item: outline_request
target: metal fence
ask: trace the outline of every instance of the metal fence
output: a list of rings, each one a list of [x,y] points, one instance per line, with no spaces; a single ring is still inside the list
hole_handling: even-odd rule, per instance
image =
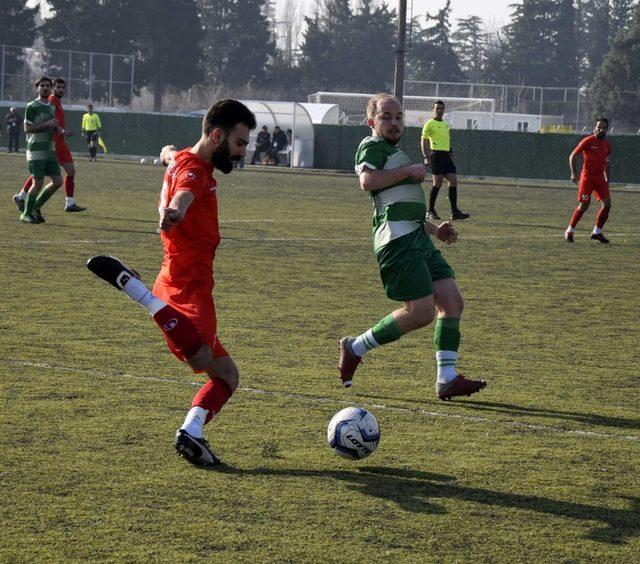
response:
[[[573,87],[543,87],[518,85],[417,81],[405,81],[404,92],[408,95],[447,97],[491,98],[495,100],[495,111],[502,113],[515,113],[522,114],[562,116],[564,124],[571,125],[575,130],[580,131],[584,128],[592,128],[592,111],[587,89],[581,89]]]
[[[135,57],[130,55],[51,49],[42,46],[26,47],[0,45],[0,100],[13,101],[25,101],[34,98],[34,89],[33,84],[37,76],[44,74],[51,77],[63,77],[67,83],[67,92],[65,98],[67,104],[85,104],[90,102],[105,107],[131,107],[134,94],[135,64]]]

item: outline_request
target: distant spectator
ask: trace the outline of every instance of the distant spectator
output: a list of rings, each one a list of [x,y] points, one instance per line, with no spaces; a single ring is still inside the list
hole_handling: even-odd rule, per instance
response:
[[[285,133],[281,130],[279,126],[275,126],[272,138],[271,144],[271,148],[268,152],[268,155],[275,165],[279,165],[279,160],[278,153],[286,148],[287,142],[287,137]]]
[[[5,119],[5,124],[8,137],[8,152],[19,152],[19,142],[22,125],[22,116],[17,111],[15,107],[11,107],[9,113],[6,114]]]
[[[258,133],[256,139],[256,145],[255,150],[252,157],[251,164],[253,165],[260,161],[260,156],[262,152],[268,152],[271,146],[271,136],[266,125],[263,125],[261,129]]]
[[[292,131],[291,129],[287,129],[286,133],[287,141],[287,145],[291,147],[292,145]]]

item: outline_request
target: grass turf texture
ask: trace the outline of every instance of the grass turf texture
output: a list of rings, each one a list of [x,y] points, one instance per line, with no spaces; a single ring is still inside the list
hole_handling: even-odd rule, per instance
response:
[[[173,454],[172,441],[200,381],[167,352],[159,332],[141,309],[85,269],[86,258],[99,253],[114,253],[152,282],[160,264],[156,203],[163,168],[137,164],[77,161],[77,202],[90,208],[82,214],[63,213],[62,189],[45,207],[46,225],[21,225],[11,199],[25,176],[24,159],[2,156],[0,296],[4,305],[0,346],[0,487],[0,561],[82,560],[243,561],[634,561],[640,551],[640,437],[638,357],[638,193],[613,193],[613,210],[606,232],[613,243],[607,247],[587,239],[596,206],[585,215],[573,245],[565,244],[562,234],[575,203],[575,190],[461,186],[460,203],[474,218],[458,223],[460,242],[444,250],[467,300],[462,326],[461,367],[471,377],[487,378],[489,386],[479,395],[445,404],[435,398],[432,329],[421,330],[369,355],[349,391],[339,387],[336,367],[338,337],[363,332],[392,309],[381,288],[369,240],[370,206],[354,177],[240,171],[219,179],[222,241],[216,261],[216,291],[221,339],[240,367],[242,388],[208,429],[208,439],[228,466],[216,471],[197,470]],[[326,424],[335,412],[349,404],[370,408],[380,422],[383,438],[375,454],[355,463],[334,456],[326,445]],[[441,214],[448,206],[443,193],[438,201]]]

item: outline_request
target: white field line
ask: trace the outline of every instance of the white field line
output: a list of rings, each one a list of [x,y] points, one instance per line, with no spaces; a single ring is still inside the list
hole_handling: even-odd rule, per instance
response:
[[[468,422],[504,426],[523,429],[536,432],[561,434],[603,439],[613,439],[629,441],[640,441],[640,435],[629,434],[623,435],[595,431],[566,429],[550,426],[476,416],[472,416],[413,408],[393,406],[372,403],[367,406],[373,409],[383,410],[405,414],[415,414],[433,418],[456,419]],[[185,386],[200,387],[203,383],[183,380],[133,375],[121,372],[113,372],[55,365],[47,363],[14,360],[10,359],[0,359],[6,365],[38,368],[49,370],[76,373],[91,377],[102,378],[124,379],[138,381],[171,384]],[[269,391],[240,385],[239,390],[246,393],[299,400],[303,402],[345,405],[353,404],[353,400],[342,400],[331,398],[284,392]]]
[[[371,237],[236,237],[222,236],[222,242],[288,242],[292,243],[319,242],[371,242]],[[71,245],[84,244],[88,245],[99,244],[140,243],[136,238],[123,238],[121,239],[85,239],[71,241],[67,239],[33,240],[27,240],[23,239],[11,241],[0,241],[0,247],[19,246],[32,244],[37,245]],[[527,234],[512,233],[503,235],[482,235],[460,236],[457,244],[461,244],[465,241],[500,240],[511,240],[555,239],[562,241],[565,234],[560,229],[557,233]],[[640,237],[640,233],[630,233],[607,233],[607,236],[614,238],[613,244],[616,237],[625,238],[635,238]],[[577,235],[578,241],[589,242],[587,233]],[[148,234],[154,234],[151,230]]]

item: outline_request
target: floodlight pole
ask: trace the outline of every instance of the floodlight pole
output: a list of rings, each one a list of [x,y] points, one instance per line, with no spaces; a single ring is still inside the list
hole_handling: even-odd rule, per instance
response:
[[[394,87],[394,95],[402,102],[404,91],[404,78],[405,62],[406,40],[406,20],[407,4],[406,0],[398,0],[397,31],[397,42],[395,62]]]

